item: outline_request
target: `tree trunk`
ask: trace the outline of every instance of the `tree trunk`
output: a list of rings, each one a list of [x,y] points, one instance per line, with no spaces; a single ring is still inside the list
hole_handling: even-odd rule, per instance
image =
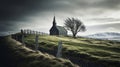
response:
[[[76,34],[73,33],[73,38],[76,38]]]

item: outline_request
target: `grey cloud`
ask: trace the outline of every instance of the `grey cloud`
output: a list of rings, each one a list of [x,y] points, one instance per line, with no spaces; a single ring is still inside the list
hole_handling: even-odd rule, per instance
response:
[[[97,8],[95,9],[99,8],[104,9],[102,8],[107,9],[118,9],[120,5],[120,0],[65,0],[69,2],[69,4],[77,8],[84,9],[88,9]]]
[[[31,16],[38,13],[39,12],[49,11],[53,11],[53,9],[61,11],[65,11],[68,12],[66,11],[70,12],[76,10],[85,11],[81,9],[91,9],[95,7],[96,7],[97,10],[100,6],[100,8],[105,8],[105,7],[109,9],[112,8],[117,8],[120,3],[120,0],[1,0],[0,3],[0,20],[5,20],[3,21],[8,20],[8,21],[10,20],[14,20],[25,19],[27,15],[28,16]]]
[[[23,17],[27,15],[32,15],[34,12],[34,14],[39,11],[43,11],[47,9],[49,9],[50,5],[48,4],[51,4],[52,6],[52,2],[50,1],[49,0],[45,1],[46,0],[1,0],[0,5],[0,13],[1,17],[0,15],[0,20],[12,20],[21,19],[21,17],[25,18]],[[49,1],[49,2],[50,3],[46,2]],[[46,8],[47,7],[49,8]]]
[[[0,32],[13,31],[18,30],[19,29],[16,23],[12,21],[13,22],[9,21],[10,22],[6,21],[7,22],[4,21],[0,21],[3,22],[3,23],[0,24]],[[14,24],[13,25],[13,23],[14,23]]]
[[[89,20],[95,21],[102,22],[115,22],[120,21],[120,18],[93,18]]]
[[[120,29],[120,23],[115,23],[113,24],[107,24],[101,25],[89,26],[91,29],[97,29],[95,30],[99,29],[103,29],[103,30],[109,27],[113,27],[117,29]]]
[[[60,13],[62,16],[62,13],[63,11],[65,15],[67,13],[73,15],[73,18],[75,14],[76,15],[74,11],[78,10],[78,13],[80,13],[80,15],[84,15],[87,14],[85,15],[92,14],[90,15],[96,14],[94,15],[99,14],[102,12],[105,12],[107,10],[115,10],[119,8],[120,0],[0,0],[0,23],[1,23],[0,27],[0,31],[7,31],[15,29],[18,29],[18,26],[17,25],[22,22],[26,23],[30,23],[28,17],[37,15],[38,13],[47,12],[52,12],[55,8],[55,11]],[[109,19],[111,18],[106,19],[100,18],[102,19],[95,19],[93,20],[114,21],[119,21],[119,19]],[[92,10],[92,11],[90,10],[91,8]],[[97,12],[96,10],[97,8]]]
[[[22,22],[27,23],[29,23],[29,20],[26,18],[28,17],[36,14],[39,13],[46,11],[50,11],[54,9],[52,8],[59,8],[62,6],[59,6],[59,4],[56,6],[55,7],[56,3],[55,5],[56,0],[0,0],[0,23],[1,23],[0,27],[0,31],[6,31],[11,30],[18,29],[18,26],[17,25]]]
[[[120,0],[104,0],[100,2],[95,5],[99,7],[100,6],[104,8],[115,9],[116,9],[120,8],[119,5],[120,7]]]

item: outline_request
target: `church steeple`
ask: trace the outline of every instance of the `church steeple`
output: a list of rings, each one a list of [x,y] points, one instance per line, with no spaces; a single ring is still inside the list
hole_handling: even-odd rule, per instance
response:
[[[54,15],[53,22],[53,26],[56,26],[56,22],[55,17]]]

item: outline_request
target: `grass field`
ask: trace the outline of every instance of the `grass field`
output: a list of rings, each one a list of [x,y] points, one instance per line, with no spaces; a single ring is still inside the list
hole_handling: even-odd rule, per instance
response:
[[[65,58],[69,59],[74,63],[76,63],[82,66],[83,67],[97,66],[98,67],[119,67],[120,63],[120,42],[116,42],[112,41],[104,40],[91,39],[85,38],[79,38],[75,39],[71,37],[55,36],[43,35],[39,35],[39,50],[43,51],[41,52],[46,52],[53,55],[56,55],[58,43],[58,41],[62,41],[63,45],[62,57]],[[35,35],[27,35],[25,38],[25,42],[27,45],[29,47],[33,49],[34,49],[35,39]],[[88,66],[85,66],[86,65]]]
[[[67,59],[57,58],[53,56],[46,53],[41,53],[43,52],[37,51],[37,52],[26,47],[25,47],[19,42],[9,37],[0,37],[0,54],[1,52],[0,59],[1,63],[0,61],[0,67],[79,67],[68,60]]]

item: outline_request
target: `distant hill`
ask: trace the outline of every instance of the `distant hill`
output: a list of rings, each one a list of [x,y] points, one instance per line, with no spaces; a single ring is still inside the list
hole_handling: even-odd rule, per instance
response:
[[[99,39],[110,40],[115,40],[120,41],[120,33],[112,32],[106,32],[104,33],[99,33],[86,36],[84,37],[93,38]]]

